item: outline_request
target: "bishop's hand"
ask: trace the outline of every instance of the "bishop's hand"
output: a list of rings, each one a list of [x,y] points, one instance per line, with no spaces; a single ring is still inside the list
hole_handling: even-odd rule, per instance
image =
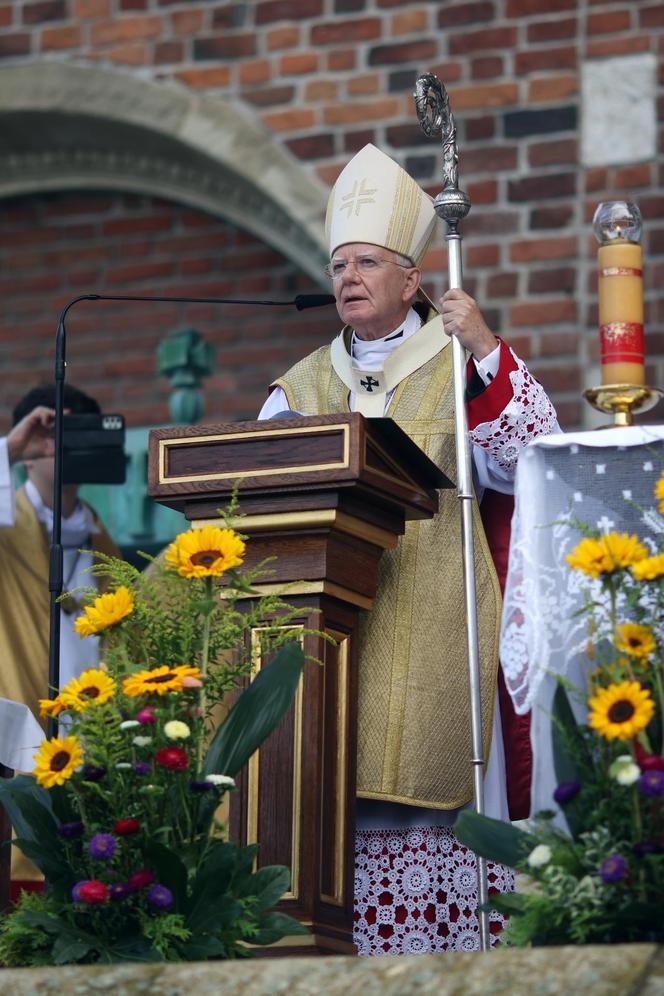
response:
[[[490,354],[498,345],[498,341],[488,327],[475,300],[458,287],[447,291],[440,300],[440,305],[445,331],[450,336],[454,335],[466,350],[470,351],[477,360],[481,360]]]

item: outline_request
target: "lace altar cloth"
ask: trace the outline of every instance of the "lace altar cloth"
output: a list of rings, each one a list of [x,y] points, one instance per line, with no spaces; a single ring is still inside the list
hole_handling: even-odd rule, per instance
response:
[[[354,922],[353,939],[360,955],[422,954],[449,951],[479,951],[479,924],[474,911],[477,905],[477,877],[475,856],[459,843],[449,827],[417,827],[403,830],[370,830],[356,832]],[[487,862],[489,892],[513,891],[513,874],[509,868]],[[492,946],[504,924],[504,918],[494,911],[489,916]]]
[[[636,533],[654,554],[664,538],[654,496],[655,483],[664,469],[664,426],[636,426],[545,437],[528,444],[520,457],[517,468],[509,563],[502,615],[500,655],[506,682],[518,713],[532,709],[531,737],[533,744],[533,811],[551,807],[551,793],[555,787],[550,742],[550,711],[556,675],[565,675],[576,685],[586,687],[587,621],[585,615],[575,616],[595,583],[586,575],[570,569],[564,558],[582,538],[575,519],[596,530]],[[577,706],[579,721],[585,717],[583,705]]]

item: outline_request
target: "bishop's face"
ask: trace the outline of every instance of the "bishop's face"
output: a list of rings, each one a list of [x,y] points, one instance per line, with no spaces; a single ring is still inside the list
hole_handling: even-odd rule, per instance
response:
[[[344,324],[352,326],[361,339],[369,340],[381,338],[393,331],[403,322],[420,283],[420,271],[415,267],[402,265],[393,252],[385,248],[368,244],[350,243],[337,248],[332,256],[331,270],[338,313]]]

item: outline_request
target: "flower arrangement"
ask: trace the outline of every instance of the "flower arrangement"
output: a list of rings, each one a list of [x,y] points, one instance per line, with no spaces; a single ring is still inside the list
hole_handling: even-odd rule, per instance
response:
[[[8,966],[125,961],[194,960],[246,957],[252,945],[265,945],[287,934],[306,932],[298,922],[271,909],[290,884],[289,869],[278,866],[255,869],[256,846],[240,847],[228,841],[215,815],[223,796],[234,788],[234,776],[285,714],[299,681],[304,659],[300,644],[293,639],[293,621],[299,613],[277,594],[241,602],[266,565],[239,574],[245,550],[244,539],[231,528],[206,527],[181,534],[143,573],[121,560],[100,556],[93,571],[110,579],[110,591],[99,596],[94,588],[76,627],[82,640],[101,634],[104,662],[70,681],[53,698],[42,700],[42,715],[60,730],[41,743],[32,773],[0,783],[0,799],[17,833],[16,845],[40,868],[46,881],[44,893],[23,893],[16,907],[0,921],[0,963]],[[214,724],[215,707],[251,673],[256,651],[247,645],[247,634],[260,628],[262,653],[277,654],[238,695],[222,723]]]
[[[520,892],[493,896],[490,905],[511,917],[503,938],[512,945],[653,941],[664,942],[664,589],[664,550],[634,535],[594,533],[577,523],[586,535],[566,558],[570,568],[589,579],[582,610],[588,621],[588,692],[559,685],[554,698],[552,733],[557,786],[552,801],[558,808],[535,815],[526,831],[470,812],[462,812],[454,828],[460,840],[483,856],[507,863],[522,873]],[[660,517],[664,512],[664,472],[654,489]],[[587,721],[579,725],[573,706],[574,702]]]

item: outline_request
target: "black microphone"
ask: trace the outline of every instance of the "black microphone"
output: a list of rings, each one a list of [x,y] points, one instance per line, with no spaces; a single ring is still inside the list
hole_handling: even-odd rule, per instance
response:
[[[62,592],[63,582],[63,554],[61,542],[64,388],[66,361],[66,342],[65,319],[70,309],[81,301],[109,301],[216,304],[259,306],[293,306],[299,311],[335,303],[334,294],[300,294],[291,300],[267,300],[166,296],[116,295],[94,293],[79,296],[71,300],[62,308],[56,332],[55,358],[54,480],[53,485],[53,527],[49,555],[49,581],[50,603],[49,636],[49,685],[47,693],[49,697],[57,695],[60,682],[60,610],[58,599]],[[48,718],[48,734],[51,738],[57,732],[57,723],[53,717]]]

